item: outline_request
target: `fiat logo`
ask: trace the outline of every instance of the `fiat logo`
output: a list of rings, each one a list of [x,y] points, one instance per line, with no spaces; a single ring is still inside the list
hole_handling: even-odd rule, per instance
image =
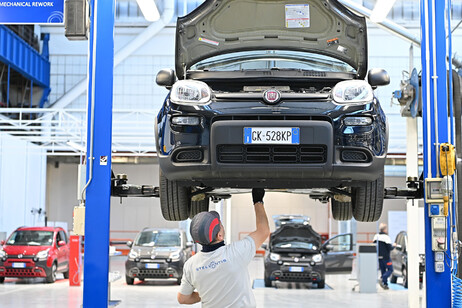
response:
[[[268,89],[270,90],[266,90],[263,94],[263,99],[266,103],[271,104],[275,104],[279,102],[281,98],[281,94],[278,90],[274,89]]]
[[[23,254],[19,254],[18,257],[19,258],[23,258]]]
[[[294,262],[298,263],[299,262],[299,258],[295,257],[294,260]]]

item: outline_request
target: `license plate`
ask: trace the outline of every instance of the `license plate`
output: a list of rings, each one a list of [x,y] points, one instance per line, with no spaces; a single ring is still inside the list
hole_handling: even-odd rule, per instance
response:
[[[297,127],[274,127],[270,128],[260,127],[244,127],[244,144],[300,144],[300,129]]]
[[[289,267],[289,271],[292,272],[303,272],[304,270],[304,268],[302,267]]]
[[[24,268],[26,267],[26,263],[18,262],[13,262],[12,265],[13,268]]]
[[[145,265],[146,268],[151,269],[157,269],[161,266],[157,263],[149,263]]]

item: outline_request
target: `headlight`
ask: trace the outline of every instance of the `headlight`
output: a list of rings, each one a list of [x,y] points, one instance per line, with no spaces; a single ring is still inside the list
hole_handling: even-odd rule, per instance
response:
[[[211,91],[207,84],[203,82],[199,81],[191,80],[181,80],[176,82],[171,89],[170,100],[178,104],[191,104],[202,105],[206,104],[210,101],[211,97]]]
[[[174,252],[170,254],[170,259],[172,259],[172,261],[178,261],[180,258],[180,252]]]
[[[135,251],[133,250],[131,250],[128,256],[130,259],[134,259],[138,257],[139,254]]]
[[[41,251],[36,254],[36,258],[38,258],[40,260],[46,259],[48,257],[49,249]]]
[[[344,104],[353,103],[361,103],[370,102],[373,98],[373,92],[372,88],[366,81],[360,80],[350,80],[337,83],[333,90],[333,98],[335,102]]]
[[[312,260],[313,261],[317,263],[323,262],[322,261],[323,259],[321,254],[315,254],[317,255],[313,255]]]
[[[270,257],[269,255],[270,260],[275,261],[281,260],[280,259],[280,255],[275,253],[270,253]]]
[[[344,125],[349,126],[366,126],[372,124],[372,118],[368,117],[347,117],[343,119],[343,121]]]
[[[0,251],[0,258],[6,257],[7,255],[5,251],[1,250]]]

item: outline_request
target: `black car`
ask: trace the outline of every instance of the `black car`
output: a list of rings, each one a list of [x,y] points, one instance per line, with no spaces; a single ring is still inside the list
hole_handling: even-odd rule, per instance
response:
[[[184,231],[177,229],[158,229],[146,228],[138,234],[133,242],[130,241],[126,243],[131,248],[125,266],[126,271],[125,275],[127,284],[133,285],[136,278],[142,281],[146,279],[176,279],[180,285],[183,271],[183,266],[187,259],[191,256],[193,243],[187,241],[186,235]]]
[[[392,260],[393,268],[393,272],[390,279],[391,283],[396,283],[399,276],[403,278],[403,285],[406,289],[408,286],[408,276],[407,243],[408,243],[407,232],[401,230],[396,237],[395,242],[397,244],[395,248],[390,252],[390,256]],[[419,281],[421,285],[423,282],[423,274],[425,270],[425,255],[420,253],[419,258]]]
[[[156,119],[155,131],[160,170],[160,200],[163,216],[168,220],[183,220],[209,208],[209,200],[228,198],[234,193],[247,192],[254,187],[306,194],[322,202],[331,201],[333,217],[340,220],[377,221],[381,214],[383,203],[384,165],[387,151],[388,133],[386,117],[373,91],[377,86],[389,84],[389,75],[382,69],[367,70],[367,31],[365,19],[354,14],[336,0],[309,0],[297,5],[288,0],[265,1],[257,0],[207,0],[190,14],[178,19],[176,38],[176,71],[168,69],[158,72],[156,83],[170,90]]]

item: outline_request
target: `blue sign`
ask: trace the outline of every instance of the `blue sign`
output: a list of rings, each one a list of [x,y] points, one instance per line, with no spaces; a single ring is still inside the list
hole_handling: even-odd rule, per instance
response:
[[[36,23],[64,23],[64,16],[63,12],[64,8],[64,0],[52,0],[42,1],[38,0],[32,1],[6,1],[0,0],[0,24],[10,24],[17,23],[21,24]]]

